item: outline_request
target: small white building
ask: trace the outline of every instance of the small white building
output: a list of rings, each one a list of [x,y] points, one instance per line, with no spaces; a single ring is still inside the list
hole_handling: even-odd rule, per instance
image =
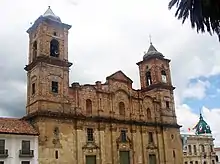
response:
[[[33,128],[31,124],[21,119],[13,118],[0,118],[0,164],[38,164],[38,135],[37,131]]]
[[[216,153],[214,149],[214,139],[211,133],[211,130],[209,126],[203,118],[201,114],[200,115],[199,121],[197,124],[194,128],[195,129],[195,133],[189,134],[181,134],[183,145],[183,154],[184,164],[217,164],[216,157]]]

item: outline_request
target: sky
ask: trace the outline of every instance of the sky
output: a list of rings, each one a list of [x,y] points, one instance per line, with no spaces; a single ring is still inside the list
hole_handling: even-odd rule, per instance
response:
[[[23,68],[27,64],[28,46],[28,35],[26,31],[36,19],[46,11],[49,5],[56,15],[60,17],[63,22],[73,25],[69,32],[69,60],[74,64],[71,69],[70,76],[70,82],[77,81],[81,84],[90,83],[94,84],[98,80],[105,82],[105,78],[116,71],[121,70],[134,81],[133,88],[140,88],[139,75],[138,68],[136,63],[142,60],[144,53],[149,47],[149,35],[151,35],[153,44],[159,52],[171,60],[171,68],[173,84],[176,88],[175,93],[175,103],[178,122],[182,126],[181,131],[186,132],[188,128],[192,128],[198,121],[200,112],[203,114],[204,118],[210,126],[215,138],[215,146],[220,146],[220,132],[218,128],[220,121],[220,81],[220,48],[217,36],[206,34],[197,34],[196,30],[192,30],[188,21],[183,26],[181,22],[174,17],[175,9],[168,11],[168,0],[134,0],[52,0],[21,0],[17,1],[11,0],[1,0],[0,15],[2,15],[1,20],[0,34],[1,38],[0,45],[0,77],[2,78],[0,82],[0,116],[7,116],[20,117],[25,114],[26,92],[26,73]]]

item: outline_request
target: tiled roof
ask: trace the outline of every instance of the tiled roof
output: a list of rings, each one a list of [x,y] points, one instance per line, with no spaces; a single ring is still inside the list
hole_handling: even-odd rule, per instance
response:
[[[10,134],[27,135],[38,135],[38,133],[31,124],[24,120],[23,120],[16,118],[1,118],[0,116],[0,134],[2,133],[6,134]]]
[[[216,151],[220,151],[220,147],[217,147],[213,149]]]

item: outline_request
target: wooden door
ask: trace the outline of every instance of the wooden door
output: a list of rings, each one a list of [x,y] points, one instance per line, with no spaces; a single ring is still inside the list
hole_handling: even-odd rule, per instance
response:
[[[120,164],[130,164],[130,155],[129,151],[120,151],[119,156],[120,154]]]
[[[90,156],[86,156],[86,164],[96,164],[96,156],[94,155]]]

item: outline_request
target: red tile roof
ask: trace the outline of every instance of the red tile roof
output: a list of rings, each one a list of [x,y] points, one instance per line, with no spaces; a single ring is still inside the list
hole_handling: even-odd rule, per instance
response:
[[[1,118],[0,116],[0,134],[10,134],[27,135],[38,135],[38,133],[30,123],[24,120],[23,120],[16,118]]]

